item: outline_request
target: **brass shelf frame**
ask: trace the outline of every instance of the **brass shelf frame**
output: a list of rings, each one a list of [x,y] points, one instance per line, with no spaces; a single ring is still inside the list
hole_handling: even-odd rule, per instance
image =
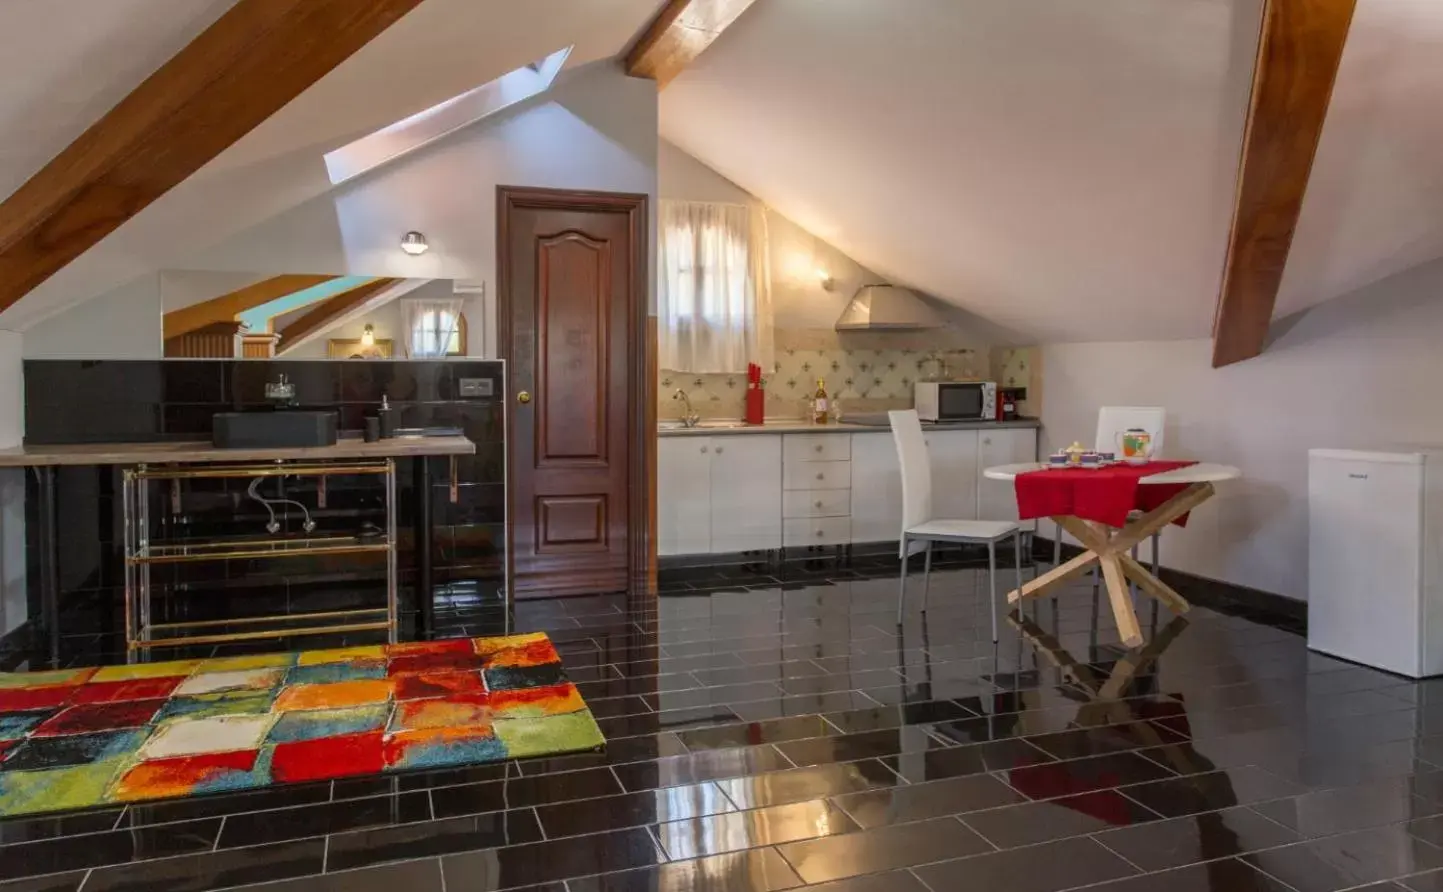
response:
[[[152,648],[223,643],[362,631],[386,630],[390,644],[398,641],[397,531],[395,461],[389,459],[327,463],[311,461],[278,461],[252,464],[137,466],[122,473],[123,526],[125,575],[125,620],[128,661],[146,660]],[[385,499],[386,529],[383,537],[328,536],[263,539],[244,537],[185,543],[151,541],[151,481],[300,476],[328,477],[338,475],[376,475],[382,477]],[[302,556],[386,553],[386,607],[290,614],[274,614],[218,620],[157,623],[152,621],[151,567],[157,565],[244,559],[277,559]],[[272,626],[253,630],[206,633],[201,630],[251,625]]]

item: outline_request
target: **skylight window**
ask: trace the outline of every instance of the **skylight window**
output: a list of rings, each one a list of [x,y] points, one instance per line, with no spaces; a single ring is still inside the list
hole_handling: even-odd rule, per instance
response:
[[[395,123],[326,154],[324,160],[331,183],[337,185],[367,172],[548,89],[563,66],[573,47],[568,46],[475,88]]]

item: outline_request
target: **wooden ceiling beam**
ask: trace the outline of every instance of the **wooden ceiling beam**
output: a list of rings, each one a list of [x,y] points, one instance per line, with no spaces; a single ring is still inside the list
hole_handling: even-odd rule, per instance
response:
[[[278,336],[277,355],[282,354],[303,337],[331,325],[342,316],[364,303],[377,294],[403,280],[396,278],[382,278],[357,286],[318,303],[311,309],[277,332]]]
[[[3,311],[256,127],[420,3],[416,0],[241,0],[141,84],[0,205],[0,307]]]
[[[218,322],[234,322],[239,314],[271,301],[338,278],[330,275],[282,275],[263,280],[232,292],[164,314],[163,319],[163,338],[170,339]]]
[[[654,79],[661,90],[719,37],[755,0],[669,0],[626,56],[626,71],[630,76]]]
[[[1213,331],[1213,367],[1220,367],[1259,355],[1263,350],[1354,10],[1356,0],[1266,0],[1249,111],[1242,149],[1232,225]]]

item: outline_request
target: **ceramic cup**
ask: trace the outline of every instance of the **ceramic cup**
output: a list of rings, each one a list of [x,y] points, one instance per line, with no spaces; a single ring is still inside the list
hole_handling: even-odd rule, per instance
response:
[[[1048,464],[1053,467],[1064,467],[1068,464],[1069,456],[1065,453],[1056,453],[1049,456]]]

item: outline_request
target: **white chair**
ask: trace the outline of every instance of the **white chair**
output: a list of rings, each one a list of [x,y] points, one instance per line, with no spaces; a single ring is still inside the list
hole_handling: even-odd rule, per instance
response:
[[[935,518],[932,513],[932,486],[930,461],[919,417],[914,410],[888,412],[898,451],[903,491],[903,516],[900,540],[901,573],[897,623],[902,624],[909,557],[914,550],[925,550],[923,610],[925,614],[930,584],[930,572],[933,542],[987,544],[989,559],[989,589],[991,604],[992,640],[997,641],[996,543],[1010,535],[1013,539],[1018,589],[1022,587],[1020,526],[1016,522]]]

